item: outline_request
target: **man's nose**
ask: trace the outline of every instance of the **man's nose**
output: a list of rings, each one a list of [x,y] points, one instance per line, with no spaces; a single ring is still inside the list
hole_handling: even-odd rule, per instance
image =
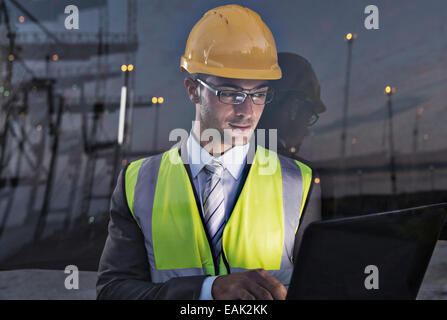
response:
[[[251,97],[247,96],[244,102],[240,104],[234,105],[234,107],[236,115],[245,115],[245,116],[254,114],[253,113],[253,103],[250,98]]]

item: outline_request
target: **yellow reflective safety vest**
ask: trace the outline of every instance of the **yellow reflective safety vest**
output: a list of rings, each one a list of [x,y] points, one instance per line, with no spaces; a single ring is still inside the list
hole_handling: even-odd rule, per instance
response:
[[[258,145],[246,179],[223,231],[222,239],[223,253],[219,261],[213,261],[212,247],[205,227],[200,204],[185,166],[180,157],[177,146],[161,154],[138,160],[129,164],[125,173],[125,187],[128,206],[133,216],[143,233],[153,282],[164,282],[175,277],[201,275],[223,275],[234,272],[260,268],[265,269],[285,285],[289,284],[293,269],[293,252],[295,235],[312,180],[312,172],[309,167],[298,161],[285,157]]]

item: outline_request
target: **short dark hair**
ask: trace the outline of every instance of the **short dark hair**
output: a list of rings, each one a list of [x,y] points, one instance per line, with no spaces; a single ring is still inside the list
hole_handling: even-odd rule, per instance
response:
[[[205,80],[203,79],[207,76],[206,74],[198,73],[195,73],[191,74],[188,76],[194,80],[198,80],[197,79]]]

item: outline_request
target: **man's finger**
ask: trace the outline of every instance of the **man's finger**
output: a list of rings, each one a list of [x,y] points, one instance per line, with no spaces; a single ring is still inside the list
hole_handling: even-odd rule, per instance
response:
[[[259,272],[258,270],[258,277],[256,277],[256,282],[270,292],[274,300],[284,300],[286,296],[287,292],[287,291],[283,284],[269,273],[268,272],[264,270],[260,270]]]
[[[256,282],[254,281],[250,281],[248,284],[248,290],[256,299],[257,300],[273,300],[273,297],[271,293],[264,287],[260,285]]]
[[[244,289],[242,289],[239,293],[239,299],[244,300],[256,300],[255,296],[254,296],[248,291]]]

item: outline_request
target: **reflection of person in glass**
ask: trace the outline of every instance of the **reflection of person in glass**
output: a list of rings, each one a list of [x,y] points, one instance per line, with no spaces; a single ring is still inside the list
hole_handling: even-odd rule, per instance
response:
[[[277,152],[283,155],[300,161],[308,164],[312,167],[310,163],[297,155],[303,140],[308,133],[308,127],[314,125],[320,116],[317,115],[327,110],[320,98],[320,85],[311,64],[304,58],[294,53],[280,52],[278,55],[278,63],[282,71],[282,78],[271,82],[272,86],[275,91],[275,98],[272,103],[265,108],[258,124],[258,129],[265,129],[266,134],[265,141],[267,145],[271,142],[268,136],[269,129],[277,129]],[[302,218],[302,224],[307,225],[311,223],[322,219],[321,207],[321,188],[319,182],[313,184],[313,190],[310,201],[313,205],[311,210],[307,210]],[[297,232],[295,245],[299,247],[305,228],[299,228]],[[315,182],[319,180],[318,173],[314,172]]]
[[[280,80],[272,81],[272,85],[275,90],[275,99],[269,107],[265,109],[258,125],[258,129],[266,129],[268,134],[268,129],[277,129],[278,145],[278,153],[294,158],[298,152],[301,144],[308,131],[308,127],[314,124],[318,119],[318,114],[324,112],[326,108],[320,97],[320,85],[310,63],[305,58],[293,53],[282,52],[278,54],[278,62],[284,75]]]

